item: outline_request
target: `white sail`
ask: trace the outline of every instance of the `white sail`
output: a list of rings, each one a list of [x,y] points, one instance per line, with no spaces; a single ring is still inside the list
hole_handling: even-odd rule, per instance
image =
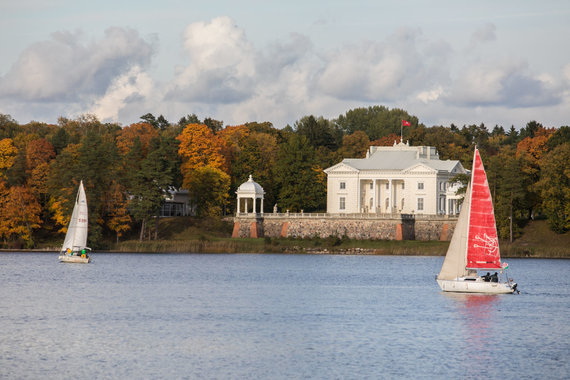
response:
[[[86,196],[82,180],[80,184],[72,214],[65,239],[61,251],[65,253],[68,249],[72,251],[78,251],[83,249],[86,247],[88,232],[88,212]]]
[[[439,275],[438,274],[438,279],[445,280],[452,280],[458,277],[466,276],[468,273],[466,267],[466,255],[468,232],[467,234],[471,186],[468,185],[458,220]]]

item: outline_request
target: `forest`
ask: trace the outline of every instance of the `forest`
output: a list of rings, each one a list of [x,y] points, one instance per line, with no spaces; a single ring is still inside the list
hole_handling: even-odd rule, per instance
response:
[[[546,219],[550,228],[557,233],[566,233],[570,228],[570,126],[546,127],[536,121],[529,121],[524,128],[477,125],[426,126],[405,110],[380,106],[352,109],[335,119],[307,116],[283,128],[276,128],[269,122],[253,122],[232,126],[211,118],[200,119],[194,114],[188,114],[175,123],[148,113],[132,124],[102,123],[94,115],[83,115],[75,119],[59,118],[56,125],[33,121],[22,125],[9,115],[0,114],[0,235],[2,248],[35,248],[40,241],[62,241],[69,220],[79,181],[83,180],[88,198],[89,214],[89,243],[92,248],[103,249],[113,242],[128,237],[141,239],[160,239],[157,216],[169,189],[188,189],[197,217],[230,215],[235,211],[235,189],[251,175],[264,187],[266,212],[278,203],[280,209],[309,212],[324,212],[326,208],[326,175],[322,170],[346,158],[362,158],[370,145],[391,145],[400,139],[402,119],[410,123],[403,130],[403,139],[413,145],[435,146],[442,160],[459,160],[470,169],[474,144],[480,148],[492,191],[499,234],[502,239],[516,239],[525,223],[534,218]]]

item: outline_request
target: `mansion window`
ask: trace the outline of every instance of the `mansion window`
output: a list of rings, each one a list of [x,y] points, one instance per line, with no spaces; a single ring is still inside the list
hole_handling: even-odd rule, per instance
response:
[[[340,197],[339,202],[339,209],[341,210],[345,210],[345,197]]]
[[[418,190],[423,190],[424,188],[424,183],[422,182],[418,182],[417,187],[418,185]]]
[[[422,198],[418,198],[417,201],[417,210],[419,211],[423,211],[424,209],[424,199]]]
[[[373,183],[372,181],[370,184],[370,189],[372,190],[374,188]]]
[[[340,189],[342,190],[346,189],[346,183],[344,182],[340,182]]]

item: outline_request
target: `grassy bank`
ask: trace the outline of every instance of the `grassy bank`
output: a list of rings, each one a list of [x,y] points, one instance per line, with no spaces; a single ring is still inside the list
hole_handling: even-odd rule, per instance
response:
[[[140,242],[136,239],[130,239],[111,246],[111,250],[122,252],[221,253],[271,253],[346,254],[405,255],[423,255],[430,256],[445,255],[449,243],[437,241],[379,241],[340,239],[335,237],[304,239],[278,238],[244,239],[231,239],[232,225],[217,219],[166,218],[161,220],[159,231],[160,239]],[[508,257],[570,258],[570,234],[558,235],[549,230],[544,221],[530,222],[523,232],[523,236],[511,244],[501,241],[502,256]]]

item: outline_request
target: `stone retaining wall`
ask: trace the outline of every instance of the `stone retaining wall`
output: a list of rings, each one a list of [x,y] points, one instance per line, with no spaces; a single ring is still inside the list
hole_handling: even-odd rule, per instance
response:
[[[369,218],[364,219],[333,217],[321,217],[317,218],[307,215],[307,217],[278,217],[242,216],[234,218],[234,226],[233,237],[283,237],[306,238],[316,237],[325,238],[331,236],[346,237],[358,240],[420,240],[424,241],[433,240],[450,240],[454,230],[457,219],[443,216],[441,218],[433,217],[426,218],[418,217]]]

